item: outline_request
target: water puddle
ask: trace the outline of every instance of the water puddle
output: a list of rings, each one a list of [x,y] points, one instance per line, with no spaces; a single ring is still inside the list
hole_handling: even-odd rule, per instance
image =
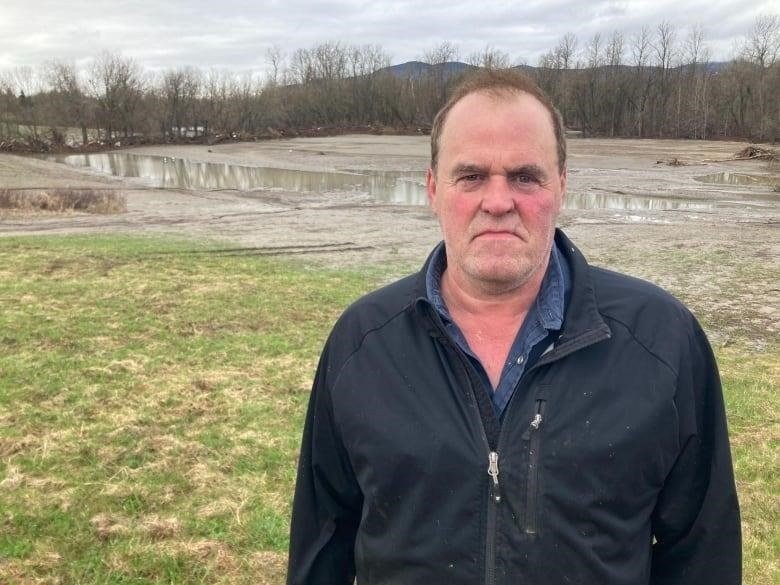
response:
[[[771,186],[780,184],[780,177],[765,175],[753,175],[740,173],[724,172],[695,177],[695,180],[703,183],[712,184],[747,186]]]
[[[681,210],[707,210],[714,209],[715,205],[708,202],[694,201],[666,198],[622,195],[598,193],[579,193],[574,195],[567,193],[564,208],[574,210],[605,209],[619,211],[658,211]]]
[[[144,184],[158,188],[198,189],[207,190],[238,190],[245,191],[268,189],[308,193],[318,193],[340,191],[364,192],[378,202],[410,205],[425,204],[424,173],[382,172],[359,173],[302,171],[228,164],[196,162],[179,158],[128,154],[124,153],[102,153],[59,157],[55,159],[71,166],[85,168],[115,176],[140,179]]]
[[[378,203],[406,205],[426,205],[425,172],[370,171],[328,172],[303,171],[214,163],[196,162],[179,158],[118,153],[101,153],[52,157],[57,161],[73,166],[121,177],[136,178],[153,187],[164,188],[215,190],[279,190],[306,193],[348,192],[363,193]],[[599,209],[646,211],[661,210],[710,209],[714,206],[709,203],[671,199],[603,193],[570,194],[566,197],[565,208],[574,210]]]

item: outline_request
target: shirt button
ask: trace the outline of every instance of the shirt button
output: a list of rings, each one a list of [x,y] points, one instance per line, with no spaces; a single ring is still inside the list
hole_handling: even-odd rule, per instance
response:
[[[524,355],[523,357],[522,355],[518,357],[516,361],[517,365],[522,365],[524,361]]]

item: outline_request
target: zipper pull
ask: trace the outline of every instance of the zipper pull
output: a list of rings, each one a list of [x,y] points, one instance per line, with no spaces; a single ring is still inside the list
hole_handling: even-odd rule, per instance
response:
[[[501,501],[501,496],[498,490],[499,488],[498,473],[499,475],[498,462],[498,453],[493,451],[489,452],[489,459],[488,474],[492,477],[493,481],[493,488],[494,499],[497,504]]]
[[[538,430],[541,424],[542,420],[542,416],[540,413],[536,413],[534,417],[530,424],[530,426],[534,428],[536,430]]]
[[[537,400],[536,412],[532,420],[530,421],[529,426],[523,434],[522,437],[525,440],[529,440],[532,432],[538,430],[542,424],[543,418],[542,416],[543,400]]]

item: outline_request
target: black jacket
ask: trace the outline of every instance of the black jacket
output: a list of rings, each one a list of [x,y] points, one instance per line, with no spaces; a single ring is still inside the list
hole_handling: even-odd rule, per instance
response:
[[[468,360],[448,337],[437,314],[425,297],[425,270],[362,298],[345,312],[330,335],[318,367],[305,426],[292,519],[288,583],[295,585],[349,584],[370,585],[582,584],[617,585],[665,584],[720,585],[741,583],[740,525],[719,376],[709,345],[694,317],[672,296],[645,282],[591,266],[560,231],[555,237],[571,268],[572,290],[558,342],[523,375],[501,422],[497,419],[488,394]]]

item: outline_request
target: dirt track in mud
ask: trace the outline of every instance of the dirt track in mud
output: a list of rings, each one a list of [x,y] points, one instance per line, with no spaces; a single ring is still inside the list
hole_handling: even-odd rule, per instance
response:
[[[780,300],[780,195],[769,186],[712,185],[699,182],[694,177],[724,172],[758,175],[780,182],[779,170],[762,161],[728,161],[745,143],[659,140],[570,139],[569,194],[648,197],[710,204],[704,209],[607,209],[565,210],[558,222],[592,262],[646,278],[672,291],[704,317],[716,338],[725,343],[732,335],[749,339],[759,347],[777,344]],[[38,188],[89,187],[115,189],[127,196],[128,213],[110,216],[79,214],[22,216],[0,215],[0,235],[95,233],[171,234],[220,240],[253,254],[293,256],[318,265],[355,268],[376,264],[396,267],[399,273],[419,265],[440,237],[437,221],[426,207],[377,204],[364,192],[299,193],[274,190],[261,191],[157,189],[146,187],[136,180],[110,177],[39,159],[0,154],[0,188]],[[364,170],[421,171],[427,167],[428,137],[370,136],[342,136],[206,146],[162,146],[133,149],[133,153],[183,158],[195,161],[313,171]],[[684,164],[678,167],[656,162],[675,158]]]

